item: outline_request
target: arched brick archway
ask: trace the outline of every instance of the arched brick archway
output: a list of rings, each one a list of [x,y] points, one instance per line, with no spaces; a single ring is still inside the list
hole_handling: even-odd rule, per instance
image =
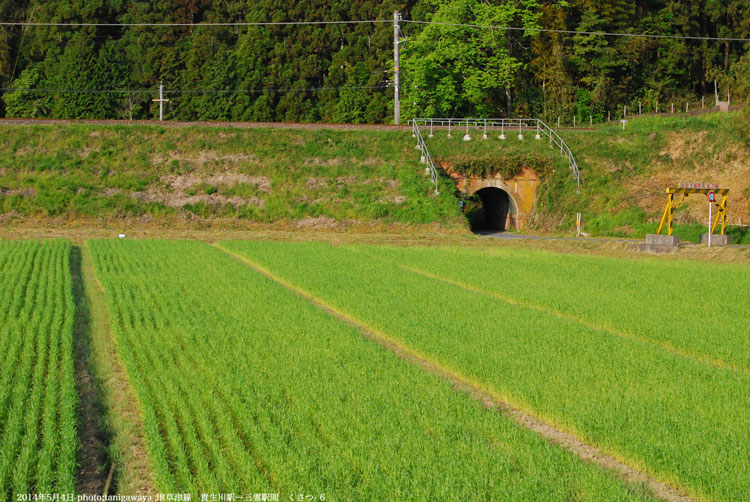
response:
[[[502,231],[515,229],[516,225],[515,216],[517,213],[517,204],[506,190],[492,186],[477,189],[472,195],[476,195],[480,198],[482,207],[482,224],[481,228],[492,230]]]
[[[484,178],[478,177],[465,177],[446,169],[455,182],[458,189],[468,196],[476,194],[482,199],[483,210],[486,215],[489,208],[490,223],[497,222],[497,218],[501,218],[503,201],[497,199],[503,197],[502,193],[507,194],[507,208],[504,228],[495,228],[501,230],[522,230],[526,224],[529,217],[533,213],[536,199],[537,189],[540,183],[540,177],[532,170],[525,167],[520,174],[507,180],[497,177]],[[488,209],[486,202],[490,204]],[[496,191],[486,189],[496,189]],[[495,206],[496,202],[500,206]]]

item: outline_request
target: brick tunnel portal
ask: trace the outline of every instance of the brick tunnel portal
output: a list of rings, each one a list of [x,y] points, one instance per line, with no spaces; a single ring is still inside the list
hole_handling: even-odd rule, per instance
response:
[[[490,230],[503,231],[513,228],[513,218],[514,210],[513,203],[509,195],[505,190],[495,187],[486,187],[474,192],[481,204],[480,215],[476,222],[478,228]]]

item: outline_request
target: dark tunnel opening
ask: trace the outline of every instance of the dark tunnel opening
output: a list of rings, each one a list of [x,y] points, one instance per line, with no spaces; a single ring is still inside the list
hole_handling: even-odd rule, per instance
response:
[[[512,226],[512,219],[513,207],[509,196],[507,192],[499,188],[493,187],[487,187],[477,191],[472,197],[472,199],[467,207],[467,216],[473,230],[487,230],[502,231],[509,230]]]

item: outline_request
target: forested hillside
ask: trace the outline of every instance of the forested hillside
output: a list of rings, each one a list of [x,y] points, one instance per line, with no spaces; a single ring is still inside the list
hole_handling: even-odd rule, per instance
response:
[[[2,116],[77,118],[154,118],[158,84],[163,81],[167,99],[166,118],[184,120],[318,121],[335,122],[389,122],[392,118],[393,26],[389,23],[253,26],[205,25],[211,23],[389,20],[397,9],[403,14],[402,75],[404,118],[416,115],[524,115],[594,119],[621,112],[623,104],[653,110],[657,103],[698,103],[703,95],[712,100],[716,80],[723,96],[730,90],[736,102],[746,95],[750,73],[747,42],[705,38],[750,38],[750,4],[742,0],[639,0],[504,1],[456,0],[375,1],[359,0],[277,2],[267,1],[164,0],[160,2],[109,0],[0,0],[0,75]],[[661,38],[572,33],[566,31],[662,35],[693,38]],[[413,20],[488,26],[512,26],[518,30],[414,23]],[[181,23],[177,26],[145,26],[138,23]]]

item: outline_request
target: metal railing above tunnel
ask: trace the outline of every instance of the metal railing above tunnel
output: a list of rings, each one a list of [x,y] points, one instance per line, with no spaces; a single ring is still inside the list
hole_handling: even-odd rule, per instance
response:
[[[429,129],[428,138],[433,137],[436,129],[447,130],[449,137],[455,132],[459,134],[463,132],[463,139],[467,141],[472,139],[470,132],[482,131],[482,139],[489,139],[488,131],[492,134],[499,131],[498,139],[505,140],[507,135],[515,135],[517,130],[517,139],[524,140],[524,132],[535,131],[534,139],[548,141],[550,147],[559,148],[561,155],[567,158],[570,170],[576,181],[577,188],[580,188],[580,171],[571,149],[558,133],[540,119],[531,118],[416,118],[410,120],[413,135],[417,140],[417,146],[422,152],[422,160],[433,175],[436,183],[437,173],[420,128]]]

